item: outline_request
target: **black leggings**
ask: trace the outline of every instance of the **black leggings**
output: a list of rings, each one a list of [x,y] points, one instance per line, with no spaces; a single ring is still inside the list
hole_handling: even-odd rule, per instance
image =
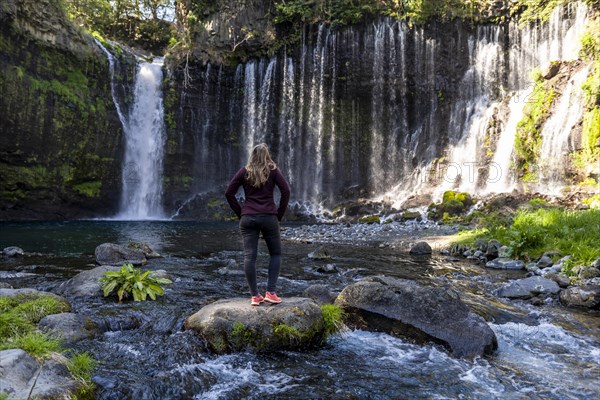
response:
[[[281,258],[281,242],[280,237],[279,222],[276,215],[266,214],[257,214],[253,215],[243,215],[240,221],[240,228],[244,244],[244,270],[252,296],[258,296],[256,267],[255,267],[257,255],[259,235],[261,232],[268,248],[270,259],[268,271],[268,278],[267,291],[272,292],[276,292],[276,285],[280,270]]]

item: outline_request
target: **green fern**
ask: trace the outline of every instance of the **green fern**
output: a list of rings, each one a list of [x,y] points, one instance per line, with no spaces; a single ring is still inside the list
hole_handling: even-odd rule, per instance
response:
[[[163,285],[172,283],[171,280],[164,278],[156,278],[151,276],[152,271],[142,272],[139,268],[135,268],[131,263],[125,263],[118,272],[105,272],[104,277],[100,279],[104,296],[106,297],[116,290],[119,302],[131,296],[132,296],[134,301],[145,301],[149,296],[153,301],[158,296],[162,296],[164,293]]]

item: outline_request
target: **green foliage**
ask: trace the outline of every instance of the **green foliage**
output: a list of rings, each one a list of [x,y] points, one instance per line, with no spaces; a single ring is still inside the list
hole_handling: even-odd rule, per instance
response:
[[[565,4],[570,0],[518,0],[515,5],[514,8],[516,12],[522,11],[519,16],[519,23],[523,25],[537,21],[544,22],[548,21],[553,11],[557,6]]]
[[[361,223],[365,223],[369,224],[376,223],[380,223],[380,217],[377,215],[371,215],[369,216],[365,216],[360,218],[359,221]]]
[[[128,297],[133,296],[134,301],[144,301],[149,297],[154,301],[157,296],[161,296],[165,293],[162,285],[173,283],[169,279],[161,278],[155,278],[151,276],[152,271],[142,272],[140,268],[136,268],[130,263],[124,263],[119,272],[105,272],[104,277],[100,279],[105,297],[116,290],[119,302]]]
[[[600,209],[600,195],[597,194],[593,196],[586,199],[582,200],[582,203],[587,205],[589,208],[594,209]]]
[[[547,251],[558,251],[564,254],[573,255],[573,261],[577,263],[588,264],[600,257],[600,245],[597,239],[600,235],[600,210],[569,211],[559,208],[541,208],[534,210],[523,209],[518,211],[513,220],[512,224],[495,224],[467,236],[462,240],[462,244],[472,244],[479,238],[495,239],[509,247],[515,257],[526,259],[536,259]]]
[[[556,95],[555,91],[551,88],[547,88],[543,81],[538,79],[535,84],[533,91],[526,104],[523,117],[517,125],[517,130],[514,144],[517,161],[517,168],[521,175],[523,181],[536,181],[536,169],[542,145],[541,129],[546,119],[548,118],[551,106]]]
[[[469,207],[473,205],[474,201],[468,193],[464,192],[447,191],[444,192],[442,202],[437,204],[432,203],[429,207],[429,217],[433,219],[440,219],[445,223],[456,223],[461,221],[462,219],[455,217],[467,211]]]
[[[9,395],[5,392],[0,392],[0,400],[9,400]]]
[[[340,330],[343,325],[343,321],[346,315],[342,308],[336,305],[330,304],[325,304],[321,306],[324,323],[325,331],[325,335],[329,336]]]
[[[275,326],[273,330],[274,334],[282,340],[291,344],[299,342],[303,336],[301,332],[297,329],[289,325],[285,324],[280,324]]]
[[[101,191],[102,183],[101,181],[93,181],[91,182],[84,182],[73,186],[73,190],[78,193],[84,196],[89,197],[98,197]]]
[[[0,346],[7,339],[25,334],[33,330],[33,326],[30,321],[21,316],[8,312],[4,312],[0,314]]]
[[[58,339],[54,338],[47,334],[36,331],[33,331],[22,335],[15,336],[10,339],[0,343],[0,350],[16,348],[22,349],[32,356],[41,359],[46,358],[53,353],[62,351],[61,343]]]
[[[40,296],[36,298],[22,303],[13,308],[12,313],[16,315],[24,318],[32,323],[38,323],[43,318],[48,315],[66,312],[70,311],[70,307],[68,303],[51,296]]]
[[[66,365],[71,374],[81,385],[76,397],[77,400],[89,399],[91,400],[95,398],[94,393],[95,385],[92,381],[92,373],[98,364],[91,355],[87,352],[82,353],[77,353],[71,356]]]
[[[253,343],[255,335],[251,330],[242,323],[237,321],[232,325],[231,339],[232,343],[237,347],[242,347],[247,346]]]

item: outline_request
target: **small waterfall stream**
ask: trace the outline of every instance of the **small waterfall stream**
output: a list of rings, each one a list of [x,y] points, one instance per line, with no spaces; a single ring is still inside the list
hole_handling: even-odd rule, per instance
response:
[[[123,187],[121,203],[121,210],[117,217],[118,219],[133,220],[158,219],[164,218],[162,207],[162,190],[163,154],[166,140],[161,86],[162,82],[162,58],[158,58],[152,63],[139,63],[135,80],[134,101],[125,130],[125,153],[123,173]]]

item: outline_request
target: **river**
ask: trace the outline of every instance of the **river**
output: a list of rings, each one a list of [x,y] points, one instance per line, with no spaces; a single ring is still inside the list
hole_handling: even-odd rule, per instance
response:
[[[524,276],[521,272],[491,271],[467,261],[449,261],[445,256],[417,257],[395,249],[366,246],[327,245],[338,272],[321,274],[316,268],[324,263],[308,259],[307,254],[316,248],[317,244],[285,242],[279,293],[283,298],[300,295],[311,284],[327,284],[334,292],[366,276],[382,274],[415,280],[428,285],[448,284],[458,289],[470,308],[484,316],[498,337],[499,348],[493,356],[469,360],[453,359],[440,347],[433,345],[422,346],[381,333],[348,330],[330,338],[323,348],[304,352],[242,353],[218,356],[209,353],[194,333],[182,331],[183,320],[203,306],[218,299],[232,297],[247,297],[246,283],[241,271],[242,259],[241,244],[236,223],[75,221],[61,222],[0,223],[0,248],[12,245],[21,247],[30,254],[22,258],[0,260],[0,280],[15,286],[52,290],[60,283],[91,266],[95,247],[104,242],[126,244],[130,240],[145,241],[164,257],[150,260],[146,268],[167,270],[174,279],[163,297],[154,302],[119,304],[111,298],[69,298],[75,312],[91,317],[106,331],[93,339],[79,342],[74,348],[90,352],[100,362],[92,379],[97,383],[97,399],[262,399],[266,398],[389,399],[421,398],[434,399],[573,399],[600,397],[600,312],[566,309],[551,299],[541,306],[496,298],[491,292],[508,280]],[[258,260],[259,282],[266,283],[267,248],[261,243]]]

